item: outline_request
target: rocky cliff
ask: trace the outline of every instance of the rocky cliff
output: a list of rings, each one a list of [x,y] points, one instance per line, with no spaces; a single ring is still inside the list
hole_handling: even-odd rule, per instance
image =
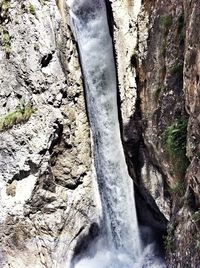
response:
[[[200,184],[199,177],[199,87],[199,34],[197,30],[199,26],[199,1],[170,1],[166,2],[158,1],[124,1],[120,2],[112,0],[111,5],[114,19],[113,27],[114,43],[118,73],[121,117],[124,146],[129,170],[136,184],[136,200],[138,211],[139,223],[156,228],[155,235],[162,234],[168,267],[200,267],[199,240],[200,215],[199,208],[199,188]],[[164,234],[165,221],[160,213],[161,212],[168,221],[167,234]],[[140,211],[146,207],[145,214]]]
[[[75,40],[71,33],[68,12],[65,1],[32,0],[28,1],[0,0],[0,56],[1,60],[0,76],[0,145],[0,226],[0,267],[39,267],[65,267],[79,250],[82,237],[95,236],[98,231],[94,223],[98,221],[98,215],[94,192],[90,138],[81,72]],[[135,183],[138,214],[140,225],[151,226],[159,240],[163,238],[168,267],[192,268],[200,267],[200,212],[199,208],[200,200],[200,171],[199,158],[200,120],[199,116],[200,98],[199,80],[200,70],[200,35],[198,30],[200,25],[200,0],[162,1],[149,1],[107,0],[108,15],[115,53],[118,78],[119,110],[123,144],[129,171]],[[169,224],[166,231],[167,220]],[[83,248],[87,245],[81,244]]]
[[[155,201],[160,210],[168,220],[167,235],[164,236],[164,245],[166,252],[168,267],[200,267],[199,242],[199,227],[200,222],[199,205],[199,94],[199,34],[197,30],[199,26],[199,1],[170,1],[166,2],[156,1],[143,1],[137,20],[137,44],[133,55],[129,59],[130,63],[136,71],[137,98],[134,114],[130,118],[129,123],[124,125],[125,141],[125,150],[128,156],[129,166],[134,165],[135,158],[139,157],[138,165],[135,169],[138,173],[139,181],[137,180],[140,189],[144,189]],[[137,133],[130,132],[131,127],[137,127]],[[136,157],[129,152],[134,150],[138,151]]]
[[[58,7],[55,1],[11,1],[3,0],[0,4],[0,40],[1,44],[0,53],[1,63],[0,74],[1,78],[0,95],[0,111],[1,115],[0,124],[0,200],[1,228],[0,267],[66,267],[66,263],[71,257],[79,236],[83,233],[88,233],[94,214],[94,204],[92,195],[90,146],[89,131],[83,94],[82,77],[75,42],[67,23],[67,16],[64,5],[60,0]]]

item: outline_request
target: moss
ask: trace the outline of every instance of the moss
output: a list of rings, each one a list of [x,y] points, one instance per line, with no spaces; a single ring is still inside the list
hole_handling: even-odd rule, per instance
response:
[[[199,210],[193,213],[192,216],[192,220],[196,222],[196,223],[199,222],[200,222],[200,208]]]
[[[172,67],[171,67],[169,71],[171,72],[169,73],[173,75],[178,74],[182,74],[183,72],[183,63],[179,63],[181,64],[177,64]]]
[[[200,238],[199,236],[196,240],[196,249],[199,250],[200,250]]]
[[[28,105],[22,105],[21,107],[12,112],[10,112],[4,116],[5,117],[0,118],[0,132],[6,131],[7,130],[11,128],[15,125],[27,122],[33,113],[34,112],[34,108],[32,106]]]
[[[7,12],[10,7],[10,0],[3,0],[0,5],[0,9],[3,11],[6,11]]]
[[[164,58],[166,54],[167,44],[166,39],[163,39],[160,49],[160,53]]]
[[[174,123],[167,127],[162,135],[162,144],[170,158],[170,159],[174,166],[176,174],[182,177],[185,173],[188,166],[189,162],[186,156],[186,152],[187,134],[187,129],[188,119],[186,118],[179,118],[179,119],[174,122]]]
[[[165,36],[167,36],[168,32],[169,32],[169,28],[171,27],[173,21],[172,20],[172,15],[164,14],[165,15],[161,15],[159,21],[160,24],[164,31]]]
[[[34,6],[31,4],[29,4],[29,11],[32,15],[36,15],[36,11]]]
[[[166,92],[167,87],[164,85],[160,86],[159,86],[155,92],[154,95],[156,102],[158,100],[162,92],[163,93],[165,90]]]
[[[1,37],[2,46],[6,54],[7,59],[8,58],[10,57],[11,49],[11,39],[8,31],[3,28],[0,29]]]
[[[175,228],[174,225],[170,224],[169,224],[167,228],[167,235],[163,237],[164,243],[164,247],[166,251],[170,251],[172,249],[173,245],[173,236]]]
[[[170,187],[169,191],[170,193],[175,195],[182,196],[185,194],[186,188],[184,181],[180,180],[176,182],[176,184],[171,187]]]

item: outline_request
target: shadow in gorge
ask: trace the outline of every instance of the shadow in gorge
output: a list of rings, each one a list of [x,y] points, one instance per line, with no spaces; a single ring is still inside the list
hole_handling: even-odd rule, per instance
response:
[[[160,257],[164,258],[165,251],[164,249],[163,238],[166,236],[167,232],[167,224],[168,222],[161,212],[159,210],[155,202],[151,196],[147,193],[141,193],[141,191],[136,185],[135,188],[135,193],[136,207],[141,237],[142,242],[144,248],[151,244],[154,244],[154,254],[155,254]]]
[[[105,243],[105,240],[102,231],[104,223],[102,220],[98,225],[95,221],[92,223],[87,233],[81,233],[78,240],[74,251],[74,255],[71,262],[71,268],[167,268],[163,262],[164,256],[163,236],[167,235],[166,234],[167,221],[156,205],[152,197],[146,193],[142,192],[140,188],[135,184],[135,194],[136,206],[140,231],[140,235],[142,243],[142,253],[140,257],[133,262],[127,255],[114,249],[109,249]]]
[[[90,227],[88,233],[81,234],[78,239],[77,242],[71,262],[71,264],[70,268],[74,268],[76,263],[86,256],[90,257],[88,258],[92,258],[94,257],[96,253],[96,249],[94,245],[98,242],[100,235],[100,228],[98,224],[99,223],[93,222]]]

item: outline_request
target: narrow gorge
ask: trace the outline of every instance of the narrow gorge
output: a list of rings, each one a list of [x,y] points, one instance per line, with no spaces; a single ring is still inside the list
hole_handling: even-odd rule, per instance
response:
[[[165,2],[157,0],[67,0],[0,0],[0,76],[0,216],[0,268],[154,268],[200,268],[200,176],[199,153],[200,129],[200,90],[199,85],[200,61],[200,35],[198,31],[200,24],[200,0],[186,0]]]

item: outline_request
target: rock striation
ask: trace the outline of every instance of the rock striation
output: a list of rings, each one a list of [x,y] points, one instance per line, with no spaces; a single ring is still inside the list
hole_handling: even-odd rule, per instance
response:
[[[1,60],[0,74],[1,78],[0,91],[0,112],[1,116],[0,151],[0,213],[1,217],[0,260],[0,267],[66,267],[73,255],[75,246],[80,236],[88,233],[91,223],[95,217],[95,207],[93,195],[91,168],[90,136],[83,93],[82,77],[74,38],[71,33],[64,4],[61,0],[58,7],[55,1],[10,1],[4,0],[0,2],[1,40],[0,56]],[[24,119],[25,112],[30,106],[32,110],[30,117]]]
[[[76,42],[71,32],[68,12],[65,0],[32,0],[28,1],[0,0],[0,7],[0,187],[0,267],[59,268],[70,266],[70,261],[86,247],[90,238],[98,234],[98,209],[94,194],[95,188],[93,183],[95,176],[92,165],[90,135],[84,98],[83,79],[79,62]],[[137,210],[140,225],[151,227],[155,235],[161,239],[164,233],[164,247],[168,268],[200,268],[200,209],[200,167],[199,163],[200,151],[200,88],[199,84],[200,68],[200,17],[199,0],[163,1],[150,1],[108,0],[107,4],[109,21],[116,61],[118,83],[120,124],[127,165],[135,184]]]

